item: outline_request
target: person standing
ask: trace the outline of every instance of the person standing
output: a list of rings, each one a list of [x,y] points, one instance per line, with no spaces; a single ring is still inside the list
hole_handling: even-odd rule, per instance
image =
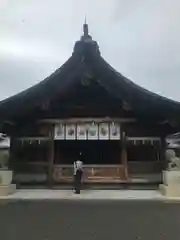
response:
[[[83,162],[79,159],[75,161],[74,162],[74,186],[75,194],[80,194],[81,187],[81,183],[83,172]],[[80,154],[81,156],[81,153]]]

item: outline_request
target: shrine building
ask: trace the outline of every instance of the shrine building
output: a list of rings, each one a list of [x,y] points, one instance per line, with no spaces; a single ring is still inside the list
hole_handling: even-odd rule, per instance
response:
[[[71,56],[64,64],[51,75],[44,80],[30,88],[0,102],[0,132],[8,135],[11,141],[9,167],[13,169],[15,182],[21,184],[43,184],[49,186],[59,185],[72,182],[73,172],[73,161],[78,159],[81,155],[84,165],[84,182],[91,183],[127,183],[135,181],[150,181],[152,176],[157,176],[160,182],[162,169],[166,167],[165,155],[166,147],[166,136],[180,131],[180,103],[155,94],[137,85],[113,69],[102,57],[97,42],[93,40],[88,31],[88,24],[83,25],[83,35],[80,40],[76,42]]]

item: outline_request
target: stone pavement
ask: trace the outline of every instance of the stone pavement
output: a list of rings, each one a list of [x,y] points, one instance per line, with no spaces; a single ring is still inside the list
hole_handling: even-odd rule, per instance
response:
[[[74,194],[71,190],[53,190],[39,189],[33,190],[27,189],[29,190],[18,190],[15,194],[7,196],[0,197],[0,199],[4,199],[29,200],[27,199],[32,200],[55,199],[59,199],[73,200],[77,199],[98,200],[96,199],[105,200],[162,200],[163,198],[159,192],[154,190],[82,190],[80,195],[78,195]]]
[[[21,240],[70,240],[74,239],[81,240],[113,240],[117,239],[128,240],[180,240],[180,208],[179,204],[173,203],[166,204],[160,201],[143,200],[133,201],[122,200],[118,201],[110,200],[106,201],[98,199],[93,201],[88,199],[84,200],[72,201],[63,200],[59,201],[55,200],[47,201],[38,199],[40,200],[13,201],[9,201],[4,204],[0,204],[0,239],[5,240],[12,240],[16,239]]]
[[[98,190],[92,189],[86,190],[82,190],[80,195],[78,195],[74,194],[72,190],[67,190],[63,189],[59,190],[41,189],[19,189],[21,190],[17,190],[14,194],[6,196],[0,196],[0,202],[3,200],[143,200],[160,201],[175,202],[180,203],[180,198],[166,198],[163,196],[161,194],[158,190],[121,190],[123,189],[115,190]]]

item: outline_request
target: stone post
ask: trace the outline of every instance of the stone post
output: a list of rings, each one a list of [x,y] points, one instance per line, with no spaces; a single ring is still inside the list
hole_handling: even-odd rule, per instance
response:
[[[0,196],[5,196],[14,193],[16,189],[16,185],[14,184],[12,184],[13,171],[8,169],[9,154],[9,150],[7,149],[1,149],[0,152]]]

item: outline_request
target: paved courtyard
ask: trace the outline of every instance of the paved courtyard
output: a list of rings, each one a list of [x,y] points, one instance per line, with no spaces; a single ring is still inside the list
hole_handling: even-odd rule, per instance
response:
[[[69,240],[73,239],[82,240],[113,240],[117,239],[130,240],[140,239],[145,240],[180,240],[180,205],[177,203],[164,203],[160,201],[142,200],[135,201],[127,200],[118,201],[110,200],[84,200],[74,201],[45,199],[43,200],[20,200],[2,201],[0,205],[0,232],[2,240],[12,240],[16,239],[21,240]]]
[[[2,199],[30,200],[57,199],[63,200],[93,200],[97,199],[112,200],[136,200],[134,199],[143,200],[162,200],[163,198],[161,194],[158,191],[154,190],[90,190],[82,190],[80,195],[78,195],[74,194],[72,190],[56,190],[38,189],[34,190],[34,189],[25,189],[21,190],[17,190],[14,194],[8,196],[2,197],[0,197],[0,201]]]
[[[14,194],[6,196],[0,196],[0,202],[4,200],[6,201],[11,200],[143,200],[160,201],[164,202],[165,201],[175,201],[180,203],[180,198],[166,198],[161,195],[160,191],[156,190],[119,190],[96,190],[98,189],[91,190],[93,189],[82,190],[80,195],[78,195],[74,194],[72,190],[67,190],[63,189],[59,190],[41,189],[18,189]]]

